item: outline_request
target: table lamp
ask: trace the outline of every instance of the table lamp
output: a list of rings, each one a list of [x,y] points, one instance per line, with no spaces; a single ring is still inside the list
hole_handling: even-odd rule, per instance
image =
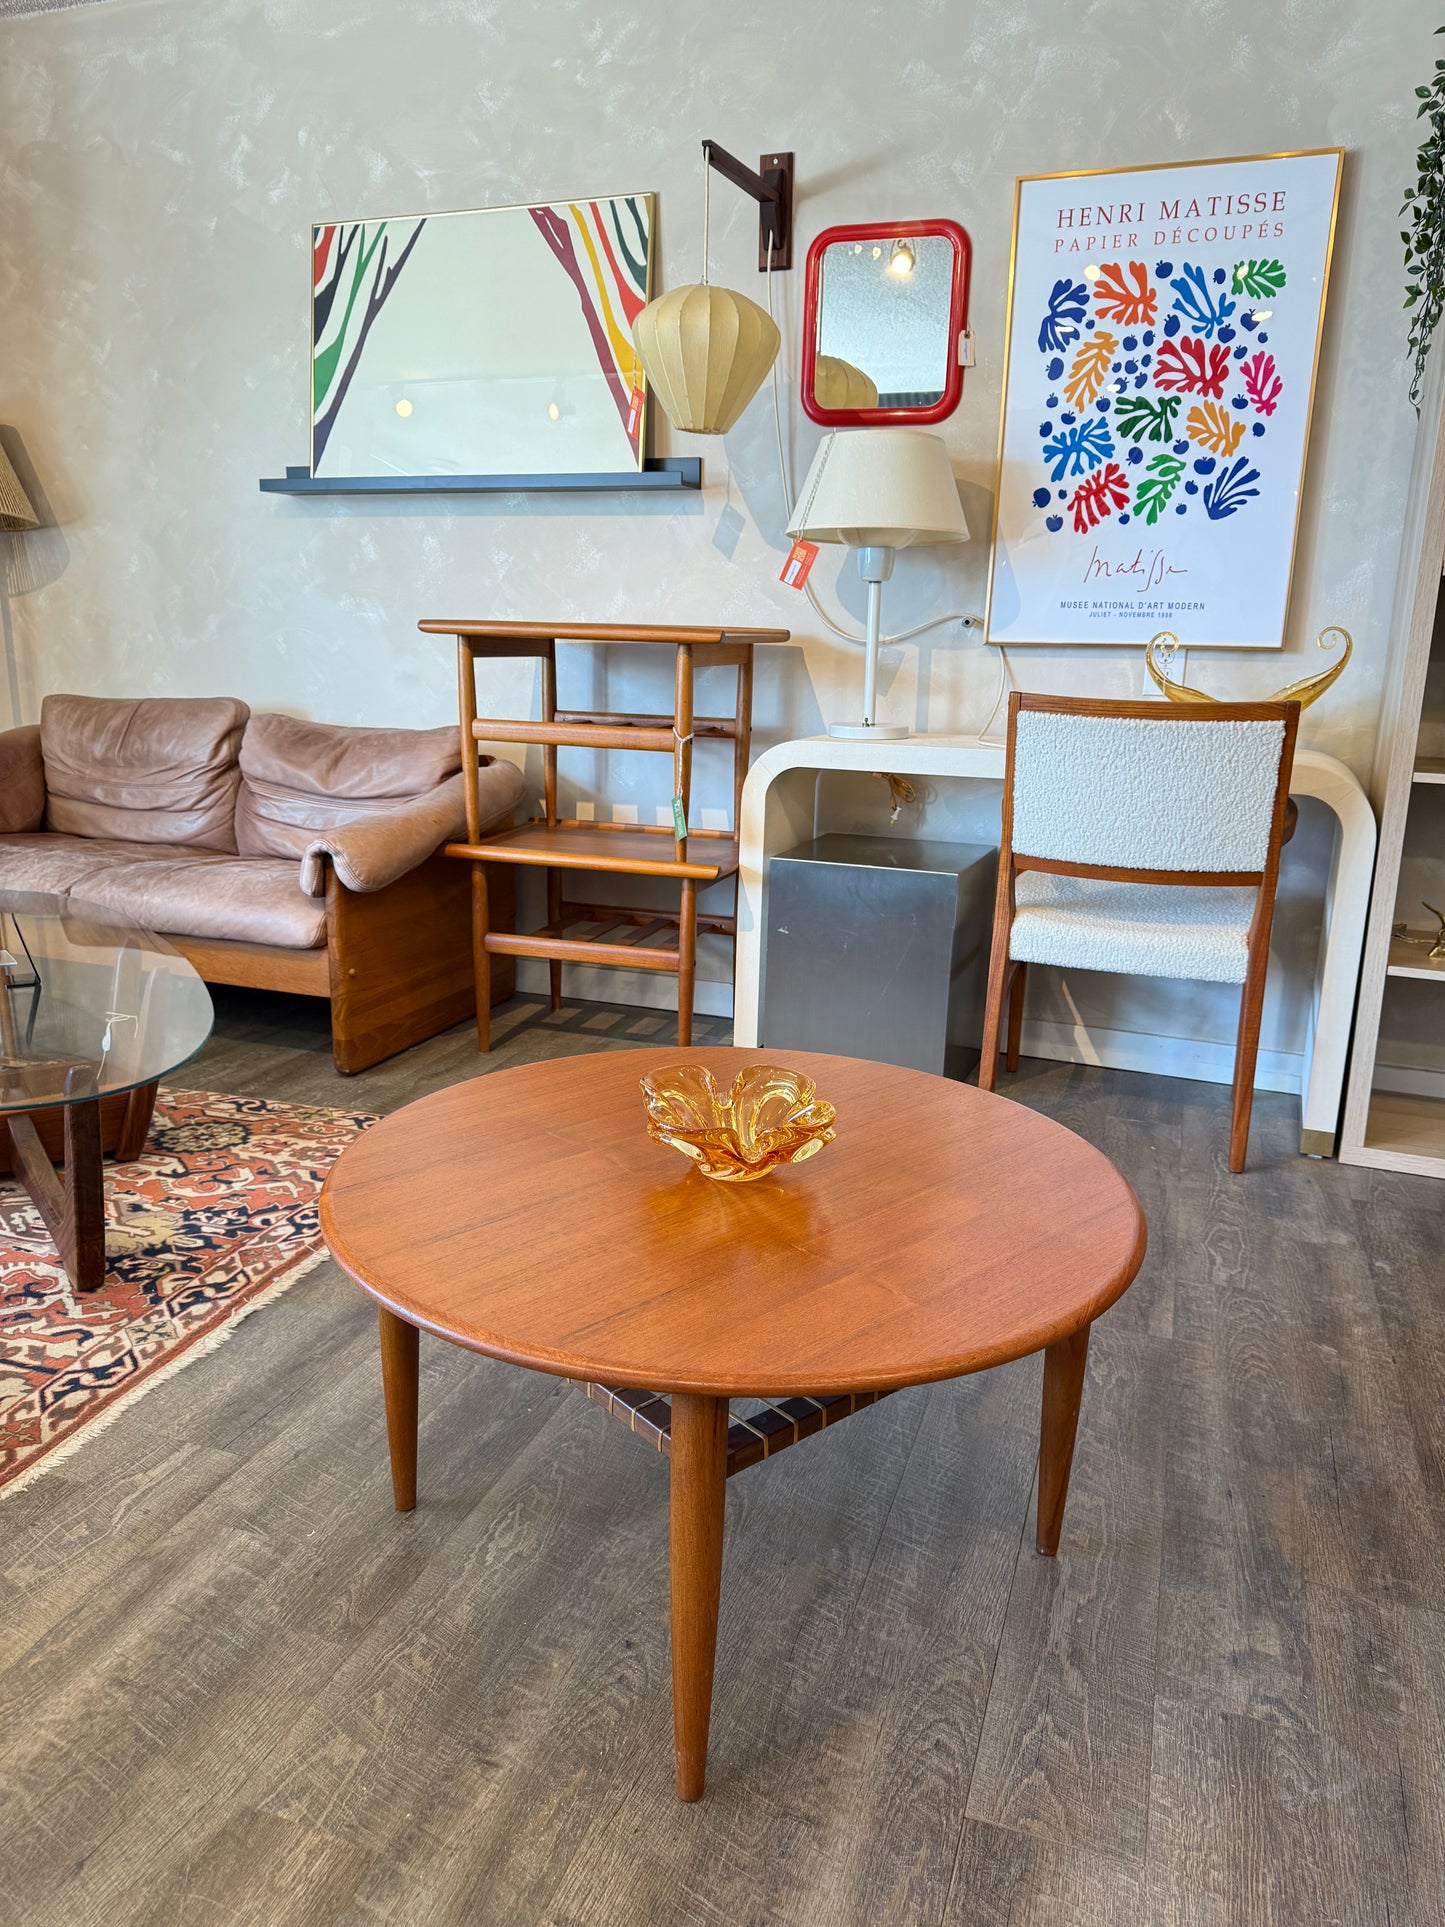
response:
[[[815,543],[841,543],[857,549],[860,575],[869,586],[862,721],[857,724],[830,724],[829,735],[850,739],[899,739],[911,733],[905,725],[879,725],[875,719],[877,658],[879,650],[882,584],[892,575],[895,550],[915,545],[969,540],[969,532],[944,443],[939,437],[911,428],[837,430],[826,436],[817,450],[787,532]]]

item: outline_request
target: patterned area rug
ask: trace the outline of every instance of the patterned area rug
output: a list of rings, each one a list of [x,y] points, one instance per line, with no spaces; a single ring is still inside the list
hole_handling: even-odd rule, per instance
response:
[[[259,1099],[162,1089],[144,1159],[122,1166],[106,1163],[107,1282],[98,1292],[81,1295],[72,1290],[41,1221],[22,1190],[0,1176],[0,1495],[14,1490],[65,1455],[132,1399],[222,1340],[242,1317],[290,1285],[324,1255],[316,1202],[327,1170],[345,1146],[373,1119],[368,1115]]]

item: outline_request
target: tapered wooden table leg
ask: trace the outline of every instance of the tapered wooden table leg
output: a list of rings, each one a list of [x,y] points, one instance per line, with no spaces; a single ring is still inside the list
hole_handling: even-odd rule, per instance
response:
[[[1038,1482],[1036,1545],[1038,1552],[1050,1557],[1057,1553],[1066,1503],[1086,1365],[1090,1327],[1086,1326],[1078,1332],[1049,1346],[1045,1352]]]
[[[672,1398],[670,1498],[671,1639],[677,1793],[683,1801],[695,1801],[703,1793],[712,1695],[722,1556],[728,1408],[726,1399],[679,1393]]]
[[[419,1364],[419,1330],[380,1304],[378,1308],[383,1383],[394,1502],[398,1511],[409,1511],[416,1506]]]

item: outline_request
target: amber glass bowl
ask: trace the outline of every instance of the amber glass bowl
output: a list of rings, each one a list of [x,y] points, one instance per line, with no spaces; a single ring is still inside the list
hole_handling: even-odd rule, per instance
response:
[[[658,1070],[641,1079],[650,1136],[694,1160],[703,1176],[725,1182],[746,1182],[761,1178],[782,1164],[796,1164],[818,1153],[834,1136],[834,1106],[816,1099],[814,1082],[796,1071],[759,1063],[741,1071],[726,1092],[719,1089],[710,1071],[700,1065],[680,1065]]]

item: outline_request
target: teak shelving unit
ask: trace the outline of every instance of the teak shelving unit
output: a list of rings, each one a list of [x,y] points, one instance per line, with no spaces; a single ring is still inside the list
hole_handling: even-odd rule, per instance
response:
[[[738,874],[738,815],[749,756],[754,645],[788,641],[786,630],[714,627],[443,620],[422,620],[421,631],[457,637],[459,704],[466,789],[467,841],[448,845],[447,854],[472,864],[473,943],[477,981],[479,1050],[490,1048],[490,959],[497,955],[548,959],[552,1008],[560,1008],[562,964],[571,962],[671,972],[678,978],[678,1044],[690,1043],[698,929],[736,936],[736,917],[697,913],[697,886]],[[557,752],[561,746],[669,754],[685,837],[670,828],[560,819],[557,814]],[[675,651],[674,702],[671,715],[558,710],[556,652],[558,641],[669,647]],[[536,744],[543,749],[544,816],[481,839],[478,802],[478,743]],[[732,831],[696,830],[687,825],[694,739],[723,739],[733,744],[734,794]],[[477,712],[476,662],[530,656],[541,661],[541,716],[536,722],[484,717]],[[491,928],[485,864],[490,863],[530,866],[546,871],[547,922],[526,934]],[[563,881],[570,871],[676,880],[681,893],[677,912],[568,902]],[[732,666],[738,674],[732,716],[694,715],[694,667]]]
[[[1445,963],[1431,963],[1428,954],[1436,923],[1424,912],[1422,898],[1445,907],[1445,474],[1445,343],[1437,342],[1421,411],[1392,616],[1389,678],[1376,775],[1380,833],[1340,1150],[1342,1162],[1445,1178]]]

